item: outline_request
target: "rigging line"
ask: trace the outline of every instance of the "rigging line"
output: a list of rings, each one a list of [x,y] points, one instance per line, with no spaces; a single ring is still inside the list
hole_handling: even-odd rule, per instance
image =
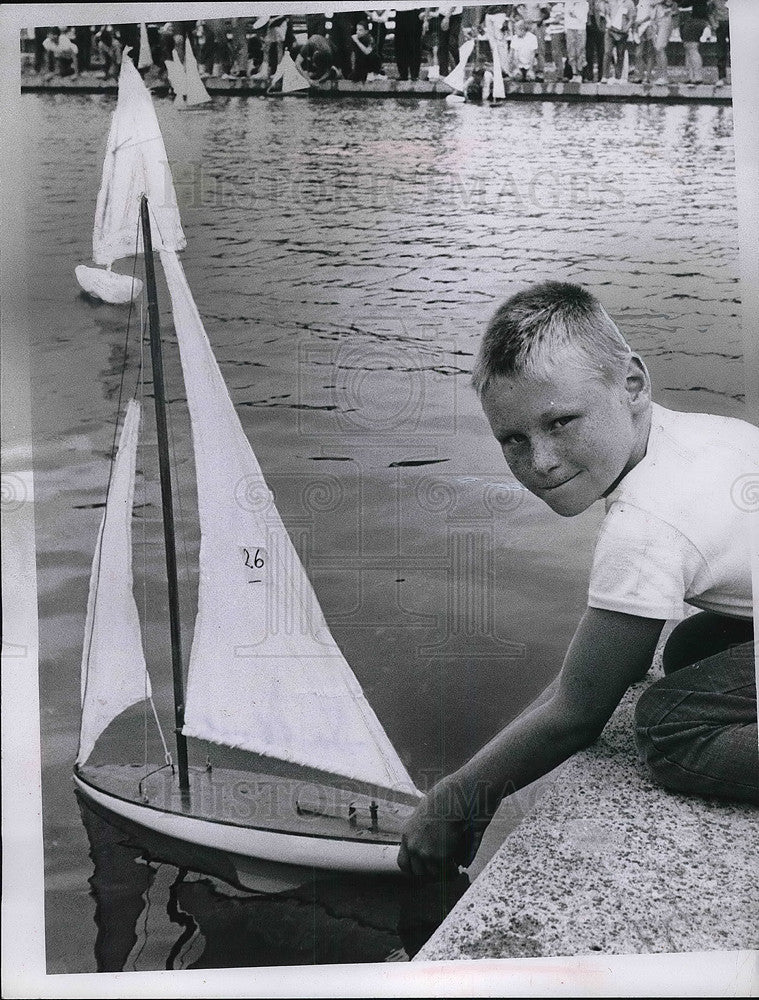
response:
[[[82,695],[82,704],[84,705],[88,689],[90,660],[101,570],[102,547],[108,510],[108,505],[115,463],[115,456],[117,447],[119,416],[121,412],[126,370],[128,358],[128,348],[134,300],[130,299],[123,350],[123,359],[121,371],[115,421],[112,442],[108,477],[102,526],[99,536],[96,552],[98,568],[92,605],[92,627],[86,639],[87,647],[84,656],[85,672],[84,689]],[[134,259],[136,268],[140,232],[138,219],[135,241]]]

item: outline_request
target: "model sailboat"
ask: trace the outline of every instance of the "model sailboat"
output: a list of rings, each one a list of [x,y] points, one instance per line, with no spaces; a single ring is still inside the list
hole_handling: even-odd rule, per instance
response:
[[[284,95],[310,89],[310,83],[299,71],[289,52],[285,50],[268,88],[267,93],[277,93]]]
[[[166,68],[170,84],[175,96],[174,106],[181,110],[198,107],[210,102],[211,98],[201,78],[196,58],[188,37],[185,46],[185,62],[181,62],[175,49],[172,54],[172,58],[166,61]]]
[[[92,569],[82,662],[82,725],[74,778],[81,792],[100,805],[160,833],[234,853],[316,867],[393,872],[401,828],[420,796],[331,634],[234,409],[177,255],[185,243],[166,155],[150,97],[129,58],[123,59],[113,130],[135,129],[119,146],[101,198],[110,208],[102,242],[144,253],[154,381],[168,580],[177,742],[177,765],[141,768],[129,763],[90,764],[96,741],[125,709],[141,701],[153,707],[137,610],[132,590],[131,521],[139,421],[139,402],[129,403],[113,467]],[[153,253],[157,251],[169,291],[192,429],[201,534],[198,601],[185,698],[176,580],[172,504]],[[196,740],[246,752],[257,765],[246,771],[188,764]]]

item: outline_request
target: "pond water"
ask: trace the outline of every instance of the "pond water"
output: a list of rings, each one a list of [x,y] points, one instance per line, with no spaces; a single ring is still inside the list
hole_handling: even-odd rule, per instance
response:
[[[599,509],[564,521],[513,482],[467,384],[481,328],[498,302],[531,281],[548,277],[583,282],[595,291],[650,367],[657,399],[673,408],[742,415],[743,386],[738,318],[732,112],[728,107],[516,102],[494,108],[429,101],[215,98],[210,109],[180,115],[167,100],[156,100],[187,234],[184,268],[235,405],[306,565],[331,628],[397,750],[420,788],[463,762],[555,676],[584,603]],[[125,310],[91,303],[79,295],[73,267],[89,260],[92,218],[113,97],[27,94],[21,98],[29,134],[27,197],[38,582],[48,972],[403,960],[415,952],[468,882],[425,887],[392,881],[327,878],[286,887],[281,873],[259,870],[243,881],[218,858],[177,857],[177,845],[148,843],[79,807],[70,778],[78,737],[79,669],[89,573],[107,477],[122,372],[130,391],[137,378],[137,352],[123,362]],[[142,455],[134,534],[146,542],[134,566],[151,665],[168,663],[157,500],[149,457]],[[191,471],[177,359],[166,359],[178,480],[187,487]],[[196,538],[189,499],[179,557],[183,617],[192,622]],[[153,673],[158,711],[169,713],[170,681]]]

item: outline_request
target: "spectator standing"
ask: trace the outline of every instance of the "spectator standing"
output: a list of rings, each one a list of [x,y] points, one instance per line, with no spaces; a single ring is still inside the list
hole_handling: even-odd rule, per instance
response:
[[[603,75],[600,83],[606,83],[611,77],[613,59],[614,65],[614,75],[617,80],[621,79],[625,55],[630,31],[634,24],[636,16],[636,9],[634,0],[606,0],[607,4],[604,44]]]
[[[384,46],[387,33],[387,26],[393,12],[391,8],[385,8],[383,9],[372,9],[367,11],[370,22],[370,27],[374,39],[375,49],[380,60],[382,63]]]
[[[716,52],[718,77],[716,85],[721,86],[725,85],[727,74],[729,43],[730,39],[729,26],[729,16],[727,6],[727,0],[711,0],[710,9],[710,22],[716,37]]]
[[[353,48],[352,37],[355,32],[357,22],[361,16],[359,12],[341,11],[335,11],[332,16],[332,22],[329,35],[336,52],[337,65],[343,77],[349,79],[352,73],[352,54]]]
[[[422,50],[423,10],[418,8],[396,10],[395,21],[395,45],[396,61],[400,80],[418,80],[420,71]]]
[[[550,45],[552,58],[555,69],[556,79],[572,77],[571,65],[567,57],[565,22],[565,3],[561,0],[551,6],[550,14],[545,24],[546,36]]]
[[[680,32],[685,51],[685,65],[688,85],[695,85],[703,82],[703,63],[700,51],[700,39],[707,26],[710,12],[708,0],[678,0],[680,16]]]
[[[103,63],[103,75],[106,79],[112,75],[117,78],[121,59],[121,45],[118,37],[112,25],[103,25],[94,37],[100,57]]]
[[[440,16],[436,7],[426,7],[421,14],[423,46],[428,53],[429,58],[428,79],[434,80],[439,77],[438,57]]]
[[[211,75],[213,71],[214,53],[214,41],[213,36],[203,20],[199,20],[193,33],[194,49],[197,55],[197,59],[199,66],[199,71],[201,78],[206,78]]]
[[[459,60],[459,43],[463,11],[463,5],[445,5],[436,8],[439,15],[438,56],[438,63],[440,75],[445,77],[455,66]]]
[[[638,72],[639,82],[650,84],[653,79],[655,64],[655,28],[653,18],[654,0],[638,0],[635,23],[631,33],[632,40],[636,43],[636,56],[635,61]]]
[[[585,79],[592,83],[594,76],[595,68],[597,65],[597,75],[596,79],[601,80],[603,76],[604,50],[604,43],[606,27],[606,0],[588,0],[588,12],[586,26],[586,60]]]
[[[78,50],[78,63],[79,71],[89,71],[91,67],[92,33],[91,26],[87,25],[74,27],[74,40]]]
[[[284,55],[285,43],[287,35],[289,19],[287,15],[269,17],[263,40],[265,54],[270,74],[274,75],[278,65]]]
[[[677,12],[677,0],[654,0],[652,10],[654,29],[654,43],[656,67],[656,78],[653,84],[662,85],[668,85],[668,66],[667,47],[672,31],[675,16]]]
[[[564,19],[568,64],[574,83],[582,80],[586,70],[587,33],[589,5],[589,0],[565,0],[564,9]]]

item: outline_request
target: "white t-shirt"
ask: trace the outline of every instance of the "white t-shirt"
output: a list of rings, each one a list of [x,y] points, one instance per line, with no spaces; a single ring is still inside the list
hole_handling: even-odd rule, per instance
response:
[[[522,36],[514,35],[511,40],[511,49],[518,68],[531,69],[533,64],[534,58],[538,48],[538,40],[534,33],[528,31]]]
[[[570,30],[580,30],[585,31],[586,27],[589,9],[589,5],[588,0],[567,0],[565,5],[564,20],[565,29]]]
[[[589,606],[657,619],[680,619],[684,615],[683,602],[711,611],[744,618],[752,617],[752,599],[749,509],[756,506],[756,492],[759,481],[759,428],[738,419],[695,413],[681,413],[653,404],[651,429],[645,457],[624,478],[606,500],[607,513],[601,527],[595,551],[589,589]]]

